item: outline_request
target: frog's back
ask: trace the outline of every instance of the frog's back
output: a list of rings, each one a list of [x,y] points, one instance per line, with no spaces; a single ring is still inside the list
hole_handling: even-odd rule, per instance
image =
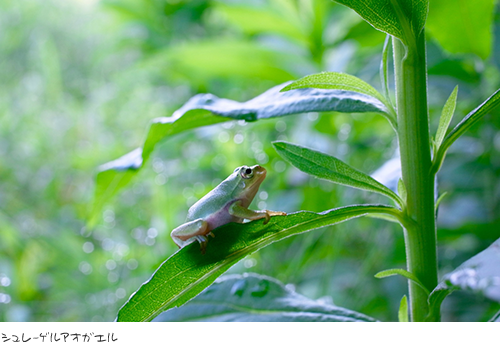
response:
[[[188,211],[188,213],[186,221],[190,221],[198,219],[206,219],[227,207],[237,199],[233,199],[233,193],[238,183],[236,178],[231,176],[235,175],[233,174],[208,193],[191,207]]]

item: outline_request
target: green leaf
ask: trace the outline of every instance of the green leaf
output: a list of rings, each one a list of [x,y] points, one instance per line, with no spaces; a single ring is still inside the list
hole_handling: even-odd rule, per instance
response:
[[[347,220],[373,213],[386,213],[390,214],[397,209],[380,205],[355,205],[330,210],[320,213],[307,212],[303,211],[285,216],[273,217],[265,226],[262,220],[254,221],[243,224],[237,223],[231,223],[220,227],[214,230],[215,238],[209,240],[205,255],[201,254],[198,243],[191,244],[181,249],[162,263],[149,280],[140,287],[121,308],[117,316],[117,321],[149,321],[164,311],[183,304],[198,294],[239,260],[263,247],[287,237],[315,229],[340,223]]]
[[[452,53],[473,53],[485,59],[490,55],[492,46],[493,39],[492,30],[495,0],[454,1],[444,0],[432,0],[430,3],[430,11],[426,27],[432,35],[442,46],[446,50]]]
[[[419,286],[429,295],[429,291],[414,274],[403,269],[389,269],[377,273],[375,276],[377,278],[383,278],[396,275],[400,275],[412,281]]]
[[[439,320],[440,314],[440,308],[443,300],[451,293],[456,289],[446,288],[441,287],[438,285],[431,293],[428,299],[429,309],[429,313],[425,320],[429,322],[435,322]]]
[[[366,216],[368,217],[375,218],[383,220],[394,223],[396,223],[400,224],[401,222],[399,219],[391,215],[379,214],[370,214]]]
[[[160,314],[154,321],[169,322],[215,321],[220,322],[345,322],[375,322],[375,319],[353,311],[333,305],[325,304],[312,300],[297,293],[275,279],[257,274],[244,274],[242,275],[227,275],[219,278],[199,295],[181,307],[171,309]]]
[[[483,117],[497,107],[500,103],[500,88],[495,93],[490,96],[487,100],[473,110],[446,136],[434,157],[433,164],[431,172],[434,174],[438,172],[441,166],[448,149],[453,143],[473,125]]]
[[[91,212],[89,216],[88,225],[90,227],[94,226],[98,220],[101,211],[105,203],[112,199],[120,190],[127,186],[140,169],[144,163],[149,157],[157,143],[165,136],[171,136],[198,127],[205,126],[229,120],[219,116],[215,116],[208,112],[199,110],[193,110],[188,117],[180,115],[177,117],[155,119],[151,124],[149,130],[143,149],[138,148],[127,154],[113,161],[106,163],[99,167],[96,179],[96,186],[94,196],[94,200]]]
[[[406,295],[404,295],[401,300],[399,309],[398,314],[398,318],[399,322],[409,322],[408,311],[408,306],[407,299]]]
[[[436,133],[435,140],[435,145],[438,150],[443,141],[454,113],[456,107],[456,103],[458,90],[458,86],[456,86],[449,97],[444,106],[441,115],[438,128]]]
[[[311,175],[334,182],[335,183],[381,194],[390,198],[403,207],[403,201],[391,190],[368,175],[353,168],[347,164],[336,158],[311,149],[281,141],[272,142],[276,150],[281,157],[300,170]]]
[[[390,97],[389,88],[389,61],[388,59],[389,51],[392,45],[392,40],[390,35],[386,35],[386,38],[384,42],[383,52],[380,67],[380,74],[382,87],[386,100],[391,106],[393,108]]]
[[[437,211],[442,200],[447,194],[447,192],[445,192],[441,194],[436,201],[435,207],[435,211]]]
[[[465,262],[453,271],[445,275],[442,282],[436,287],[429,297],[430,311],[430,320],[438,314],[440,306],[445,297],[452,292],[459,289],[479,294],[494,301],[500,302],[500,238],[486,249]]]
[[[331,111],[353,113],[362,113],[369,112],[384,113],[388,110],[380,101],[367,95],[339,90],[307,89],[298,89],[287,92],[279,92],[285,85],[279,85],[246,102],[239,102],[227,99],[219,98],[211,94],[200,94],[193,97],[170,117],[161,117],[153,120],[150,127],[142,149],[138,149],[116,160],[101,166],[97,175],[93,209],[89,221],[90,227],[96,221],[102,207],[107,202],[120,190],[128,184],[148,159],[158,142],[166,138],[195,128],[223,122],[231,119],[252,121],[314,111]]]
[[[310,75],[304,77],[288,85],[281,90],[283,91],[287,91],[295,89],[313,88],[322,89],[334,89],[351,91],[367,95],[379,100],[381,102],[388,108],[390,112],[388,118],[395,128],[396,123],[394,110],[385,97],[380,94],[377,90],[367,83],[356,77],[348,74],[336,72],[322,72],[322,73]]]
[[[376,29],[394,36],[404,41],[408,41],[411,36],[416,37],[421,31],[425,24],[428,10],[428,0],[347,0],[333,0],[348,7],[356,11],[359,15]]]

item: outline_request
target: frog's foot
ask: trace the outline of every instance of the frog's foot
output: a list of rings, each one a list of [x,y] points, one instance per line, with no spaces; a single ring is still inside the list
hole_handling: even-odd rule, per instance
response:
[[[286,216],[287,214],[287,213],[279,211],[264,210],[266,215],[265,217],[264,224],[267,224],[272,216]]]
[[[200,246],[200,250],[202,254],[205,254],[206,250],[206,247],[208,243],[208,238],[202,235],[198,235],[194,238],[199,242]]]

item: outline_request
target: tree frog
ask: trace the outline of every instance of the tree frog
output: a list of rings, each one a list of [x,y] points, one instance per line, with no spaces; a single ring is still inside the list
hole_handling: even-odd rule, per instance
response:
[[[254,220],[264,218],[264,225],[268,222],[271,216],[283,216],[287,213],[267,210],[262,210],[256,211],[248,209],[249,204],[250,205],[266,175],[266,168],[256,165],[251,167],[245,166],[238,167],[229,177],[224,180],[215,188],[193,205],[188,211],[186,222],[173,230],[170,235],[174,241],[180,248],[185,246],[196,240],[200,243],[200,248],[204,255],[208,240],[207,235],[214,237],[212,230],[230,222],[237,222],[241,223],[243,219]]]

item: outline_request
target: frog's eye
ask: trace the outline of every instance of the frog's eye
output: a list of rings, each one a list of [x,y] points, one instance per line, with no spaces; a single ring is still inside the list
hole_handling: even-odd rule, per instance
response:
[[[253,170],[250,168],[246,168],[242,167],[240,173],[241,177],[247,179],[248,179],[253,177]]]
[[[241,167],[237,167],[233,172],[233,173],[237,172],[240,168]]]

